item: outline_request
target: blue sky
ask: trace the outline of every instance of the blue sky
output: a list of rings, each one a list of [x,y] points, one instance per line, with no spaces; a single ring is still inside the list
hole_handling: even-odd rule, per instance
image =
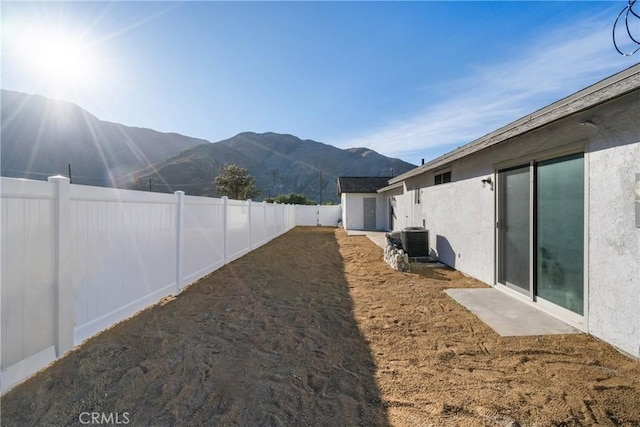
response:
[[[639,54],[627,58],[616,53],[611,40],[612,24],[627,0],[614,1],[564,2],[183,2],[2,2],[2,88],[72,101],[104,120],[218,141],[244,131],[288,133],[345,148],[363,146],[419,165],[421,157],[429,160],[481,136],[638,62]],[[76,52],[60,52],[50,45],[58,37]]]

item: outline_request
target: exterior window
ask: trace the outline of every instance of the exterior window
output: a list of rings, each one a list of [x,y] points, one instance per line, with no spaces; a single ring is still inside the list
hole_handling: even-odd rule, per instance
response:
[[[447,171],[436,175],[434,177],[434,185],[438,185],[451,182],[451,171]]]
[[[420,204],[420,195],[421,191],[420,188],[416,188],[414,191],[414,203],[416,204]]]

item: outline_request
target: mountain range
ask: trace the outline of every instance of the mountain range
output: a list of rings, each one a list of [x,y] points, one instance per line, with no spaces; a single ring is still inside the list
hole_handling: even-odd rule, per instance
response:
[[[76,105],[39,96],[4,90],[1,93],[1,176],[40,179],[57,174],[68,175],[70,169],[73,183],[167,192],[182,190],[191,195],[217,196],[214,180],[224,165],[234,164],[247,169],[256,180],[260,195],[257,200],[282,194],[301,193],[318,202],[337,201],[336,184],[338,176],[390,176],[402,173],[414,168],[411,164],[385,156],[366,148],[340,149],[330,145],[285,134],[244,132],[228,139],[213,143],[206,140],[103,121]]]
[[[43,180],[52,175],[67,175],[70,164],[73,183],[104,186],[115,186],[115,179],[125,173],[147,167],[185,150],[209,142],[205,140],[170,133],[163,133],[148,129],[136,128],[100,120],[75,104],[49,99],[41,96],[1,90],[1,173],[5,176]]]

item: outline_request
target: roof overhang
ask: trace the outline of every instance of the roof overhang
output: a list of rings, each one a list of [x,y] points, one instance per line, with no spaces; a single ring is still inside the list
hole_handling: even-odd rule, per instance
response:
[[[496,130],[478,139],[458,148],[414,169],[389,180],[391,185],[412,177],[437,168],[484,149],[488,148],[556,121],[593,107],[633,91],[640,89],[640,64],[635,65],[537,111]]]
[[[381,188],[376,191],[379,193],[381,193],[395,189],[403,187],[403,182],[401,181],[394,184]]]

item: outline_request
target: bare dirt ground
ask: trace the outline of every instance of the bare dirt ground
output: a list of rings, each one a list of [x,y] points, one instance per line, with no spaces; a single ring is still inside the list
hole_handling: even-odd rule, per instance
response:
[[[394,271],[382,261],[382,250],[365,237],[347,237],[343,230],[299,227],[203,279],[177,297],[163,302],[91,339],[2,398],[2,425],[15,426],[49,425],[83,425],[94,412],[111,417],[112,424],[146,425],[331,426],[451,426],[556,426],[611,425],[640,426],[640,363],[617,352],[610,346],[584,334],[536,337],[501,337],[442,292],[453,287],[483,287],[481,283],[448,269],[436,269],[420,275]]]

